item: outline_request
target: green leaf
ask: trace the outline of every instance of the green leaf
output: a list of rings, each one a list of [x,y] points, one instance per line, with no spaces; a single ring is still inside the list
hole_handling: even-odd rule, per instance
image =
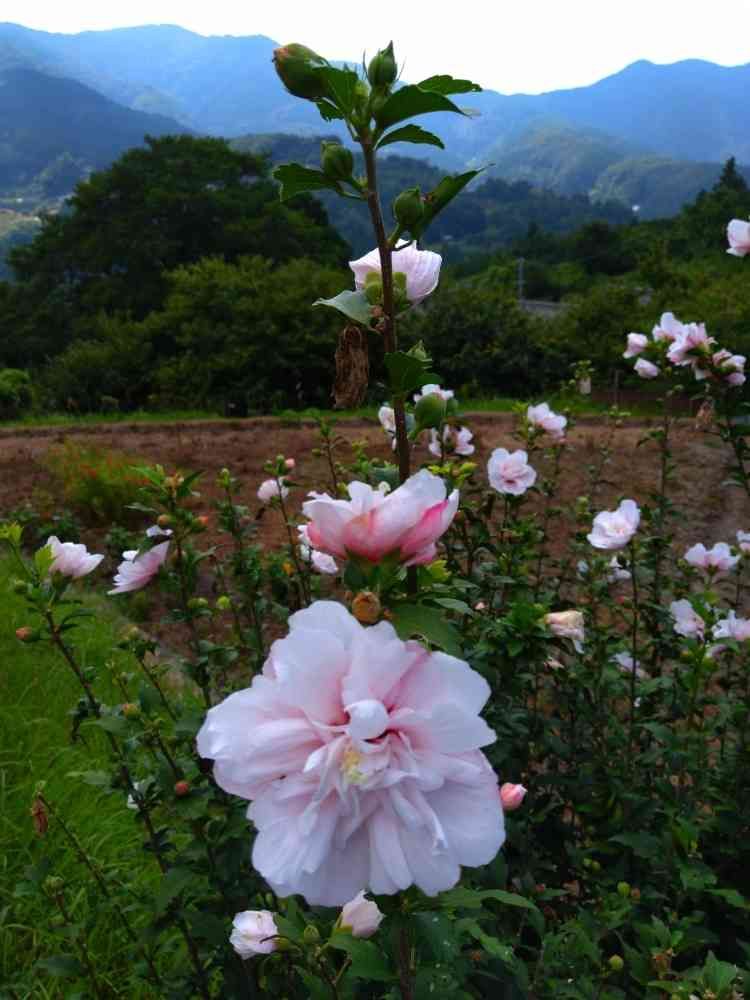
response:
[[[80,976],[86,972],[77,957],[67,955],[59,955],[41,959],[36,964],[36,968],[46,971],[49,975],[57,977],[65,977]]]
[[[296,163],[292,163],[277,166],[273,172],[273,176],[281,184],[280,200],[285,201],[301,193],[317,190],[328,189],[341,193],[341,188],[337,181],[331,180],[321,171],[309,168]]]
[[[658,857],[662,850],[662,841],[654,835],[643,832],[636,832],[634,833],[624,833],[609,838],[611,842],[623,845],[632,849],[634,854],[638,857],[646,859]]]
[[[429,371],[426,362],[410,353],[397,351],[386,354],[384,359],[389,376],[389,387],[393,395],[405,395],[427,383],[440,381],[439,376]]]
[[[337,931],[332,934],[330,941],[331,947],[345,952],[351,958],[351,966],[350,971],[355,977],[367,980],[384,981],[392,981],[395,977],[389,966],[382,951],[373,942],[353,937],[349,932]]]
[[[330,101],[342,114],[338,117],[349,117],[354,110],[358,80],[357,74],[349,69],[339,69],[329,65],[319,71],[319,75],[325,80],[328,87]]]
[[[490,899],[500,902],[508,906],[532,910],[536,909],[535,904],[524,897],[501,890],[475,890],[464,887],[459,887],[440,894],[437,901],[441,907],[452,908],[479,909],[485,900]]]
[[[419,225],[410,230],[416,240],[424,233],[430,223],[456,196],[467,184],[482,172],[482,169],[468,171],[462,174],[450,175],[442,179],[436,188],[425,196],[424,213]]]
[[[314,306],[320,305],[335,309],[364,327],[370,326],[371,316],[371,307],[364,292],[358,291],[344,290],[334,297],[329,299],[319,299],[314,302]]]
[[[128,721],[123,716],[103,716],[99,718],[89,721],[88,725],[95,726],[114,735],[124,735],[128,733],[129,729]]]
[[[331,993],[328,985],[307,970],[298,965],[296,970],[305,986],[309,1000],[330,1000]]]
[[[41,579],[46,577],[53,562],[55,557],[49,544],[48,543],[34,553],[34,565]]]
[[[398,142],[408,142],[414,144],[429,144],[444,149],[444,144],[439,137],[415,124],[409,124],[386,134],[378,143],[376,148],[380,149],[385,146]]]
[[[383,129],[388,128],[402,121],[418,115],[436,112],[452,112],[460,114],[466,113],[445,96],[437,92],[425,90],[416,85],[407,85],[393,93],[383,106],[377,117],[377,123]]]
[[[420,89],[439,93],[444,95],[473,92],[482,92],[482,87],[479,85],[470,81],[462,79],[455,79],[448,75],[435,75],[417,84]]]
[[[344,116],[342,112],[333,104],[331,102],[324,99],[316,103],[318,110],[322,118],[326,121],[343,120]]]
[[[195,874],[188,868],[172,868],[164,875],[155,898],[155,905],[158,911],[166,909],[172,901],[176,899],[183,891],[196,882]]]
[[[69,778],[77,779],[93,787],[106,788],[110,788],[112,784],[112,777],[108,772],[92,770],[90,771],[70,772],[65,776]]]
[[[405,640],[416,634],[430,642],[439,646],[451,655],[461,657],[462,651],[459,634],[452,624],[446,620],[443,612],[436,608],[420,605],[403,604],[392,608],[393,623],[400,638]]]
[[[484,931],[478,923],[472,919],[467,919],[458,922],[458,925],[480,943],[486,952],[493,957],[498,958],[508,963],[512,961],[514,953],[512,947],[502,942]]]

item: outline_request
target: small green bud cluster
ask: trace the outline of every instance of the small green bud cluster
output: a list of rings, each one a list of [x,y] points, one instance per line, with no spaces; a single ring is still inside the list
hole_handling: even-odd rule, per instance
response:
[[[347,181],[352,177],[354,166],[354,161],[352,152],[340,143],[325,141],[321,145],[321,164],[323,172],[329,179],[337,181]]]
[[[320,100],[327,95],[327,85],[321,71],[330,65],[325,59],[304,45],[293,43],[280,47],[274,51],[273,60],[277,74],[288,91],[295,96],[314,101]]]
[[[424,204],[419,187],[414,187],[405,190],[398,195],[393,204],[393,214],[400,227],[410,231],[422,221],[424,214]]]

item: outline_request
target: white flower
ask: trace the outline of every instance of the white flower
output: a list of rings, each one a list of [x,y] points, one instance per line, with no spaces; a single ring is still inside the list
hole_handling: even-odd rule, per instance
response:
[[[288,496],[289,490],[285,483],[283,477],[281,480],[269,479],[264,481],[259,488],[257,492],[258,499],[267,504],[280,496],[283,500]]]
[[[635,372],[642,378],[647,379],[652,379],[658,377],[660,373],[658,366],[645,359],[639,358],[634,367]]]
[[[582,652],[582,644],[585,638],[584,621],[583,613],[576,610],[567,610],[565,611],[548,613],[544,618],[544,622],[552,633],[559,638],[567,638],[571,639],[577,652]]]
[[[421,392],[415,394],[413,398],[416,404],[423,396],[432,395],[432,394],[437,395],[447,403],[450,400],[454,398],[454,391],[441,388],[441,386],[437,384],[427,384],[422,386]]]
[[[687,638],[696,638],[703,640],[705,628],[705,622],[694,610],[690,602],[686,598],[670,603],[670,610],[673,620],[674,631]]]
[[[532,426],[548,434],[554,441],[560,441],[564,439],[565,428],[567,424],[567,418],[552,411],[546,402],[535,406],[529,406],[527,410],[527,422]]]
[[[511,453],[502,447],[493,451],[488,462],[487,469],[490,484],[498,493],[519,496],[526,492],[535,482],[537,475],[535,470],[528,463],[528,454],[521,449]]]
[[[80,578],[92,572],[103,560],[104,556],[99,554],[90,554],[85,545],[69,542],[60,542],[57,536],[51,535],[47,542],[47,546],[50,550],[53,557],[49,570],[50,575],[57,573],[73,578]]]
[[[596,548],[607,550],[619,549],[624,547],[630,542],[638,527],[640,519],[640,511],[633,499],[624,499],[615,511],[603,511],[596,515],[593,523],[592,530],[587,537],[589,542]]]
[[[341,929],[350,931],[353,936],[359,938],[368,938],[375,934],[385,915],[379,910],[378,905],[365,897],[364,891],[360,891],[353,899],[344,905],[338,922]]]
[[[392,267],[394,275],[402,272],[406,278],[406,296],[412,304],[419,303],[436,289],[438,283],[442,258],[432,251],[420,251],[414,242],[408,243],[401,241],[392,256]],[[365,287],[367,275],[371,273],[381,274],[380,252],[376,249],[356,260],[348,263],[354,273],[356,289],[361,290]]]
[[[396,430],[395,413],[394,408],[384,405],[379,408],[378,415],[379,421],[384,431],[390,435],[396,435]]]
[[[627,350],[623,353],[623,357],[627,359],[637,356],[645,350],[648,345],[648,339],[645,335],[638,333],[629,333],[627,337]]]
[[[616,654],[613,658],[614,661],[622,672],[629,675],[634,672],[636,677],[641,679],[648,677],[648,674],[639,665],[638,661],[634,662],[631,654],[623,651]]]
[[[129,550],[123,553],[123,561],[119,564],[117,572],[114,578],[114,588],[107,593],[115,595],[140,589],[148,584],[157,573],[166,559],[170,542],[165,541],[138,556],[137,550]]]
[[[443,429],[443,440],[446,453],[462,456],[468,456],[474,453],[475,447],[471,442],[473,438],[472,432],[464,427],[456,428],[446,424]],[[437,430],[433,429],[430,432],[430,441],[428,447],[429,452],[440,459],[441,455],[440,437]]]
[[[260,911],[243,911],[234,917],[230,942],[237,953],[242,959],[247,959],[256,955],[269,954],[275,950],[278,931],[273,914],[266,910]]]

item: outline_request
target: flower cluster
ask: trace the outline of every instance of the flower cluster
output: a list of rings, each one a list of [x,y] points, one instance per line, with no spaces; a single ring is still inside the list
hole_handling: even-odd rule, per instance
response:
[[[652,379],[664,374],[676,373],[677,369],[689,367],[698,381],[709,379],[731,386],[739,386],[745,382],[744,370],[746,358],[724,349],[716,349],[716,339],[709,335],[703,323],[683,323],[670,312],[663,314],[658,324],[654,326],[650,340],[646,335],[639,333],[628,333],[626,349],[622,356],[627,359],[638,358],[633,368],[641,378]]]

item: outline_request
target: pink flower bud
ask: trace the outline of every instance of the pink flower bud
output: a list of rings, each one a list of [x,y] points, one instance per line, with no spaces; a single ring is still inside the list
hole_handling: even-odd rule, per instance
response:
[[[269,954],[276,949],[276,937],[278,933],[273,914],[265,910],[259,911],[243,911],[234,917],[230,942],[237,953],[243,960],[259,954]]]
[[[287,470],[291,470],[296,467],[296,463],[295,459],[291,458],[287,458],[284,463]]]
[[[371,937],[377,930],[384,917],[377,904],[365,898],[364,891],[360,891],[356,897],[344,905],[339,920],[339,924],[342,930],[349,930],[354,937],[363,938]]]
[[[509,812],[517,810],[521,805],[527,793],[527,789],[522,784],[504,783],[500,788],[499,792],[502,806],[505,812]]]

